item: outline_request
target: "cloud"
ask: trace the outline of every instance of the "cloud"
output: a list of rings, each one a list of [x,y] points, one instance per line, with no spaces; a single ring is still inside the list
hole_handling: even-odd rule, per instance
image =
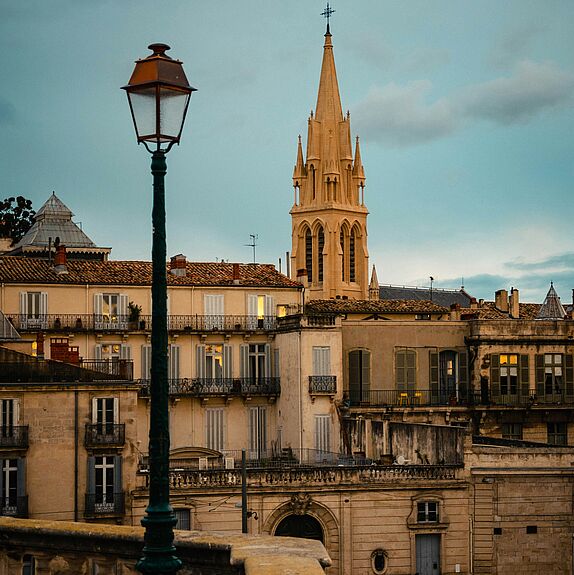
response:
[[[567,270],[570,273],[574,273],[574,252],[569,252],[548,257],[542,260],[534,262],[526,262],[522,260],[514,260],[505,264],[508,268],[520,271],[550,271],[554,270],[560,272]]]
[[[566,105],[572,103],[574,86],[574,75],[561,70],[554,63],[538,63],[530,61],[523,61],[518,64],[512,76],[493,80],[489,82],[466,88],[458,99],[458,104],[466,116],[476,117],[502,124],[510,124],[527,121],[536,115],[547,109]]]
[[[518,59],[524,58],[531,47],[545,30],[545,29],[540,23],[530,22],[508,31],[502,36],[498,40],[495,44],[488,59],[491,64],[497,67],[506,67],[514,62]]]
[[[353,114],[355,126],[365,138],[399,146],[405,146],[427,142],[446,136],[456,129],[456,121],[448,101],[442,100],[430,104],[426,103],[426,96],[432,87],[429,81],[418,81],[402,86],[392,83],[382,88],[372,88],[365,99],[356,106]]]
[[[517,65],[511,76],[499,78],[488,82],[468,86],[446,97],[441,98],[433,102],[428,99],[433,85],[427,80],[412,82],[404,86],[391,83],[383,87],[372,87],[364,99],[354,107],[353,116],[358,131],[368,140],[396,147],[416,145],[443,138],[453,134],[471,120],[487,120],[503,126],[528,121],[544,111],[572,105],[574,101],[574,75],[561,69],[555,64],[524,61]]]

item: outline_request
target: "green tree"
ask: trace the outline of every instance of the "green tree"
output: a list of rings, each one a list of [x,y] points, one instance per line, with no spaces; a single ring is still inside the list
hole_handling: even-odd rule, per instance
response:
[[[12,238],[12,245],[16,244],[30,228],[34,222],[35,210],[33,210],[31,200],[27,199],[22,196],[6,198],[0,202],[0,237],[8,238]]]

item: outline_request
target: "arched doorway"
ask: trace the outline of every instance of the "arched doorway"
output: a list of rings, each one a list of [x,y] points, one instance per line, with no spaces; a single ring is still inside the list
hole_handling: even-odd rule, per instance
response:
[[[324,543],[324,536],[322,527],[318,520],[309,515],[298,515],[292,514],[282,519],[275,530],[274,536],[282,536],[297,537],[317,540]]]

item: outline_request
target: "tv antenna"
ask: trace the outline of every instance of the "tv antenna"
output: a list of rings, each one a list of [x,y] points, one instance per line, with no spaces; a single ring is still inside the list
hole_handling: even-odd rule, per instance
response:
[[[248,244],[244,244],[245,246],[250,247],[253,249],[253,262],[255,265],[256,261],[256,250],[258,235],[256,234],[250,234],[251,241],[252,242]]]

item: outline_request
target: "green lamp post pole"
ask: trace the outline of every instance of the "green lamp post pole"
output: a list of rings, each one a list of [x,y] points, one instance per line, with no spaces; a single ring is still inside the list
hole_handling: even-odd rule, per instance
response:
[[[151,339],[152,355],[151,362],[149,456],[149,504],[141,524],[145,527],[145,543],[142,557],[135,567],[143,574],[174,575],[183,565],[175,554],[173,527],[177,523],[169,500],[169,450],[170,446],[168,402],[169,394],[167,349],[168,345],[166,247],[166,224],[164,179],[167,169],[165,156],[174,144],[179,142],[191,94],[194,89],[188,83],[180,61],[174,60],[164,54],[170,47],[164,44],[153,44],[149,46],[153,54],[142,60],[138,60],[128,85],[123,88],[127,93],[138,142],[143,144],[152,155],[151,170],[153,176],[152,243],[152,330]]]

